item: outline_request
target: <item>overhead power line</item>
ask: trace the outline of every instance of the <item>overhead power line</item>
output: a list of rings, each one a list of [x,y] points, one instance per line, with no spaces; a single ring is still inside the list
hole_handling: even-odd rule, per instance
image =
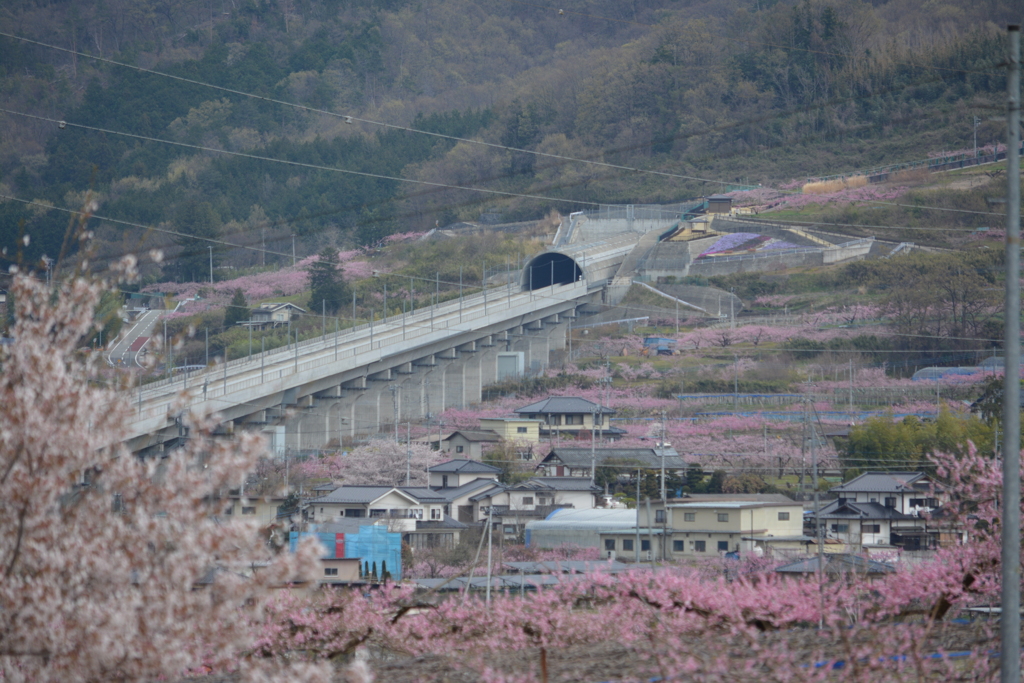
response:
[[[96,127],[5,109],[0,109],[4,113],[86,130],[164,144],[199,151],[311,169],[353,175],[381,180],[420,185],[437,188],[484,193],[498,196],[522,198],[579,205],[600,206],[598,202],[585,201],[472,187],[392,176],[374,173],[288,160],[220,149]]]

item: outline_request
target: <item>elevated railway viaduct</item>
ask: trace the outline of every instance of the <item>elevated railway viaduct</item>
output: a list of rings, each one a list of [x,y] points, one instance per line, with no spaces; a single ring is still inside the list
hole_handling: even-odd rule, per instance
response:
[[[140,387],[132,397],[135,409],[128,440],[130,450],[145,455],[156,454],[187,437],[184,414],[215,412],[225,433],[240,429],[269,431],[274,449],[307,450],[378,432],[385,426],[426,417],[446,409],[479,402],[482,388],[498,380],[498,358],[501,353],[521,354],[524,371],[537,373],[547,365],[550,351],[565,348],[567,327],[581,305],[601,301],[606,287],[636,244],[640,235],[628,234],[595,242],[546,252],[526,263],[517,283],[509,282],[473,295],[401,316],[313,339]]]

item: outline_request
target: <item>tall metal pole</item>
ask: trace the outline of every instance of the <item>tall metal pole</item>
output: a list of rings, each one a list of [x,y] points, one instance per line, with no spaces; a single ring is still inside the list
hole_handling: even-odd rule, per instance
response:
[[[667,500],[666,485],[665,456],[665,442],[666,430],[665,426],[666,414],[664,410],[660,412],[662,421],[660,452],[661,458],[661,488],[660,486],[661,499],[663,502]]]
[[[356,325],[356,294],[353,290],[352,297],[352,325],[354,329]]]
[[[212,250],[212,246],[209,246],[209,254],[210,276],[210,284],[213,285],[213,269]]]
[[[596,479],[596,434],[595,430],[596,424],[596,414],[593,409],[591,413],[592,419],[591,442],[591,485],[594,486]]]
[[[208,327],[204,328],[205,336],[205,364],[209,367],[209,346],[208,331]]]
[[[460,264],[459,285],[459,322],[462,322],[463,296],[463,269]]]
[[[322,299],[322,336],[326,336],[326,299]]]
[[[636,504],[637,518],[635,544],[635,563],[640,563],[640,552],[641,540],[639,520],[640,508],[640,484],[641,470],[638,468],[636,484]]]
[[[261,336],[261,384],[264,380],[265,360],[265,337]]]
[[[387,302],[387,284],[385,279],[383,286],[383,323],[386,324],[388,315]]]
[[[1000,633],[1001,648],[1000,661],[1002,683],[1020,683],[1020,583],[1021,575],[1020,542],[1020,310],[1020,120],[1021,92],[1020,69],[1020,25],[1009,25],[1007,177],[1005,336],[1003,488],[1001,579],[1002,583]]]
[[[407,466],[406,487],[411,486],[411,423],[407,422]]]
[[[293,266],[297,265],[296,264],[296,259],[295,238],[295,234],[291,234],[292,244],[292,256]]]

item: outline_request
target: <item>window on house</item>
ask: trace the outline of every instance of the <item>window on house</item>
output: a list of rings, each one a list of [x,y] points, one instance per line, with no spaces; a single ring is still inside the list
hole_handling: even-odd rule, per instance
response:
[[[374,518],[385,517],[388,511],[384,509],[371,509],[369,516]]]
[[[717,518],[718,522],[728,522],[729,520],[729,514],[727,513],[717,513]]]
[[[662,524],[666,522],[666,511],[662,509],[655,512],[655,522]]]
[[[925,506],[930,508],[934,508],[939,506],[939,501],[935,498],[926,498],[925,501]]]
[[[700,553],[706,552],[706,542],[702,540],[697,540],[699,541],[694,541],[694,552],[702,552]]]
[[[409,516],[414,519],[423,519],[423,515],[424,513],[423,509],[419,508],[414,508],[409,510]]]
[[[896,508],[896,497],[886,497],[884,500],[884,506],[890,508]]]
[[[779,512],[778,515],[778,520],[781,521],[786,521],[790,520],[790,514],[787,510],[786,512]]]
[[[562,425],[562,415],[555,415],[553,414],[548,416],[548,423],[551,425]]]
[[[233,513],[233,505],[228,507],[224,510],[224,515],[232,515]]]
[[[430,516],[431,520],[441,520],[443,516],[441,508],[431,508],[430,512]]]
[[[456,446],[456,452],[459,453],[463,453],[464,451],[464,446],[458,445],[460,446]]]
[[[517,451],[518,459],[526,461],[532,460],[532,452],[529,450],[524,450],[520,451]]]
[[[641,551],[649,551],[650,549],[650,541],[648,540],[641,540]]]
[[[723,552],[729,552],[729,545],[728,541],[717,541],[717,550]]]
[[[877,498],[875,497],[871,497],[870,500],[870,502],[875,503],[877,503]]]
[[[526,427],[517,427],[515,431],[519,434],[524,434],[528,433],[528,428]]]
[[[366,517],[365,510],[360,508],[354,509],[345,509],[344,514],[345,517]]]
[[[604,539],[604,546],[605,550],[610,551],[615,551],[615,539]]]
[[[679,553],[685,552],[685,541],[681,540],[674,540],[673,542],[672,551],[675,552],[681,552]]]
[[[849,529],[848,524],[834,524],[830,526],[832,531],[838,533],[846,533]]]
[[[603,415],[599,413],[598,413],[594,416],[595,420],[594,424],[598,426],[604,425],[603,424]]]
[[[324,576],[338,576],[338,568],[334,567],[324,567]]]
[[[542,506],[547,505],[553,504],[553,500],[545,497],[538,497],[537,504]]]
[[[504,526],[503,531],[505,535],[514,535],[516,532],[516,527],[514,526]]]
[[[623,539],[622,543],[622,547],[623,551],[634,551],[634,541],[631,539]]]
[[[442,475],[442,488],[447,488],[448,486],[448,476],[446,475]]]
[[[876,534],[880,533],[880,524],[862,524],[862,532]]]
[[[241,511],[243,515],[256,515],[256,506],[243,506]]]
[[[531,496],[524,496],[522,499],[522,504],[525,505],[533,505],[534,503],[534,498]]]
[[[924,499],[916,498],[911,498],[908,504],[912,507],[924,507]]]
[[[695,522],[696,513],[691,512],[687,512],[685,513],[684,514],[684,521],[687,522]]]

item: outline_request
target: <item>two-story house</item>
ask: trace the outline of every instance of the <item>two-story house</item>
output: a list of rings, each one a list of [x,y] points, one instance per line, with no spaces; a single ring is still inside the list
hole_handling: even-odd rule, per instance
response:
[[[537,444],[540,440],[540,432],[544,421],[540,419],[532,419],[525,417],[517,417],[513,418],[480,418],[480,425],[481,429],[495,432],[502,440],[519,444]]]
[[[647,506],[641,505],[637,516],[642,551],[645,545],[651,548],[651,560],[707,557],[730,552],[759,552],[770,553],[803,551],[814,540],[803,534],[803,505],[780,494],[727,495],[723,494],[651,502],[649,516]],[[606,555],[628,557],[634,555],[637,529],[601,534],[602,548]]]
[[[855,548],[888,547],[895,546],[910,550],[935,547],[956,542],[958,534],[939,521],[930,522],[929,518],[946,500],[946,490],[922,472],[867,472],[848,482],[829,489],[839,497],[822,508],[819,514],[827,536],[838,539]]]
[[[672,447],[664,448],[576,448],[558,447],[551,450],[547,456],[537,465],[537,469],[549,477],[590,477],[593,467],[618,467],[624,473],[628,473],[630,466],[635,474],[637,466],[647,469],[659,469],[664,465],[666,471],[685,470],[686,464]]]
[[[501,440],[498,434],[489,430],[456,430],[444,438],[440,443],[440,450],[457,456],[461,459],[480,460],[483,455],[483,448],[497,443]]]
[[[618,438],[624,435],[626,431],[609,425],[608,420],[616,411],[579,397],[550,397],[541,401],[530,404],[514,411],[518,416],[542,421],[539,430],[539,436],[552,438],[556,433],[577,436],[582,432],[591,433],[604,438]]]
[[[287,302],[271,302],[262,304],[257,308],[252,310],[248,321],[239,321],[241,325],[250,326],[256,329],[272,328],[287,324],[298,316],[306,313],[306,310],[294,304]]]

